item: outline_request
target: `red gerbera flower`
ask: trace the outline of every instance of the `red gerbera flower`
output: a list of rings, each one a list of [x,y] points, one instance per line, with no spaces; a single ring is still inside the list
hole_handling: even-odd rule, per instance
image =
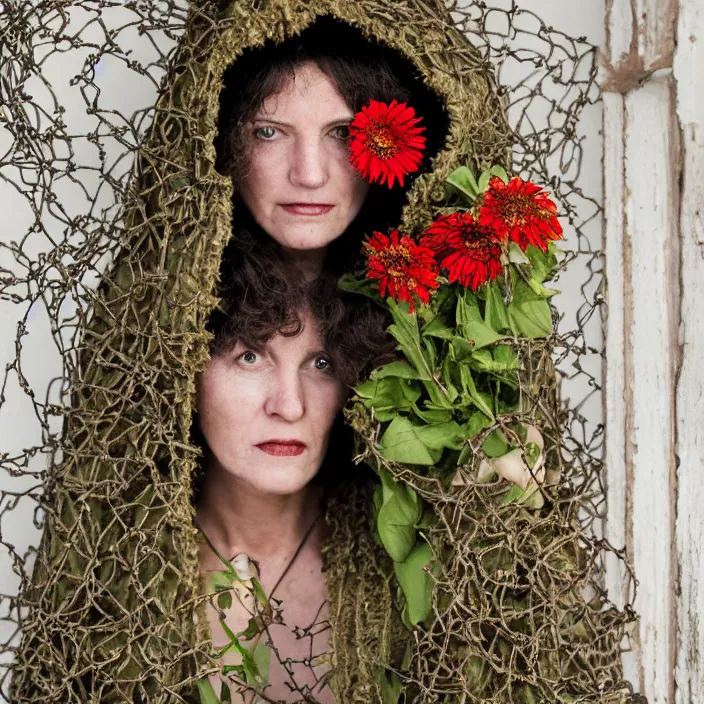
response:
[[[398,301],[407,301],[411,313],[415,310],[414,293],[422,301],[427,304],[430,298],[430,293],[440,285],[437,280],[438,266],[431,249],[417,244],[409,237],[395,230],[388,236],[376,231],[364,244],[368,254],[367,263],[367,278],[378,280],[379,294],[384,297],[388,294]]]
[[[562,238],[562,228],[557,218],[557,210],[555,204],[540,186],[516,177],[507,184],[497,177],[491,179],[489,187],[485,194],[479,217],[479,224],[493,229],[499,237],[506,238],[518,244],[524,252],[529,245],[533,245],[547,252],[549,241]]]
[[[396,178],[403,187],[404,175],[418,170],[422,159],[422,150],[427,139],[420,134],[426,129],[416,125],[422,119],[415,116],[415,111],[405,103],[399,103],[394,99],[389,105],[372,99],[368,106],[363,107],[350,124],[350,159],[353,165],[365,179],[372,183],[379,181],[383,184],[386,180],[391,189]]]
[[[494,279],[502,272],[501,249],[492,230],[483,227],[467,212],[458,212],[448,215],[442,215],[426,230],[426,236],[421,239],[421,243],[436,252],[440,259],[440,265],[448,271],[449,282],[457,281],[462,285],[476,290],[479,286]]]

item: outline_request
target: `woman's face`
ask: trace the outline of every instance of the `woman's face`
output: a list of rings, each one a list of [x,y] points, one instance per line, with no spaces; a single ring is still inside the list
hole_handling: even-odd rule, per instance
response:
[[[345,388],[337,377],[325,352],[316,326],[309,315],[302,315],[304,328],[297,336],[287,337],[277,334],[258,350],[238,342],[231,350],[214,355],[198,381],[198,406],[201,430],[219,470],[226,472],[256,491],[266,494],[292,494],[304,488],[317,473],[325,456],[332,425],[345,400]]]
[[[348,124],[355,116],[332,82],[312,61],[296,66],[293,78],[288,80],[281,92],[266,99],[260,109],[244,127],[250,156],[245,175],[237,181],[238,191],[257,223],[287,251],[324,252],[327,245],[342,234],[360,211],[368,190],[368,183],[357,174],[348,157]]]

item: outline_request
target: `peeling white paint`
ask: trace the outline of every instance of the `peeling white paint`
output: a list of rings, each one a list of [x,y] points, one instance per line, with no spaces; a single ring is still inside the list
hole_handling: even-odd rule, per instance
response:
[[[608,51],[611,63],[615,65],[621,62],[630,53],[633,36],[633,14],[631,0],[612,0],[608,10],[607,21],[609,29],[609,44]]]
[[[703,33],[704,11],[700,0],[682,0],[680,7],[677,51],[674,62],[674,73],[677,84],[677,114],[682,128],[683,171],[680,230],[682,243],[681,258],[680,364],[676,401],[677,440],[676,451],[679,458],[676,543],[679,572],[679,595],[677,607],[678,636],[676,658],[676,704],[690,704],[704,701],[704,543],[704,376],[701,369],[704,356],[704,310],[701,304],[702,283],[704,279],[704,98],[704,37]]]
[[[626,521],[627,517],[626,494],[625,419],[626,415],[624,351],[625,347],[624,236],[624,99],[620,94],[608,93],[604,95],[604,214],[605,218],[604,239],[606,294],[608,306],[605,322],[604,404],[607,423],[605,438],[606,486],[608,513],[603,536],[615,547],[622,548],[627,544]],[[608,554],[606,578],[610,597],[620,609],[628,600],[623,563],[612,554]]]
[[[674,48],[674,35],[677,0],[635,0],[635,13],[638,26],[638,54],[643,57],[646,72],[663,65],[671,65]]]
[[[640,584],[635,606],[640,618],[636,652],[640,689],[650,704],[702,704],[704,698],[704,377],[700,369],[704,358],[704,308],[701,304],[704,278],[704,8],[703,0],[613,0],[608,12],[610,64],[604,82],[627,94],[605,94],[604,146],[607,298],[606,357],[605,382],[607,485],[609,508],[606,530],[610,540],[629,545]],[[614,560],[607,563],[607,585],[612,599],[624,598],[622,565]],[[624,65],[636,78],[616,74]],[[617,225],[625,211],[625,230],[619,233]],[[620,457],[621,432],[626,443]],[[677,48],[673,58],[676,19]],[[624,390],[625,402],[618,397],[620,387]]]
[[[660,77],[625,97],[626,117],[625,138],[626,228],[631,247],[631,323],[625,334],[632,356],[632,378],[626,378],[627,400],[630,404],[627,436],[632,464],[630,491],[633,504],[633,557],[636,574],[641,583],[636,606],[641,616],[640,633],[642,688],[651,704],[665,704],[673,701],[672,669],[673,657],[671,639],[674,627],[672,618],[675,578],[672,568],[673,519],[674,404],[676,320],[674,296],[677,290],[678,268],[678,228],[677,209],[678,187],[676,122],[673,113],[673,80]]]

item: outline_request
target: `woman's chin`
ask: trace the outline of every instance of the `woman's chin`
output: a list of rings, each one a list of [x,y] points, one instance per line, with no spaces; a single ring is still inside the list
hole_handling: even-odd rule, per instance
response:
[[[283,496],[296,494],[305,489],[317,473],[316,471],[270,468],[262,468],[256,482],[252,485],[259,493],[275,496]]]
[[[328,224],[323,222],[313,224],[298,222],[292,222],[278,228],[276,233],[271,231],[271,235],[281,246],[285,250],[302,254],[306,252],[313,253],[327,248],[344,231],[337,222]]]

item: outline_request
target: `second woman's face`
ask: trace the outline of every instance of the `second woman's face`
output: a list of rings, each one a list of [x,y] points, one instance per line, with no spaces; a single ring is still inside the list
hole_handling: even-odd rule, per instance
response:
[[[247,170],[237,184],[239,193],[258,224],[287,251],[324,251],[327,245],[342,234],[360,211],[368,191],[368,184],[356,173],[348,158],[348,124],[355,116],[338,92],[334,83],[312,61],[296,66],[294,78],[288,81],[281,92],[267,98],[251,122],[245,126],[250,157]]]
[[[257,492],[264,494],[292,494],[304,488],[318,472],[327,450],[331,427],[345,400],[345,390],[322,346],[320,335],[309,315],[304,315],[304,329],[294,337],[276,335],[260,348],[251,348],[239,342],[228,351],[214,355],[198,381],[198,406],[201,430],[218,468]]]

